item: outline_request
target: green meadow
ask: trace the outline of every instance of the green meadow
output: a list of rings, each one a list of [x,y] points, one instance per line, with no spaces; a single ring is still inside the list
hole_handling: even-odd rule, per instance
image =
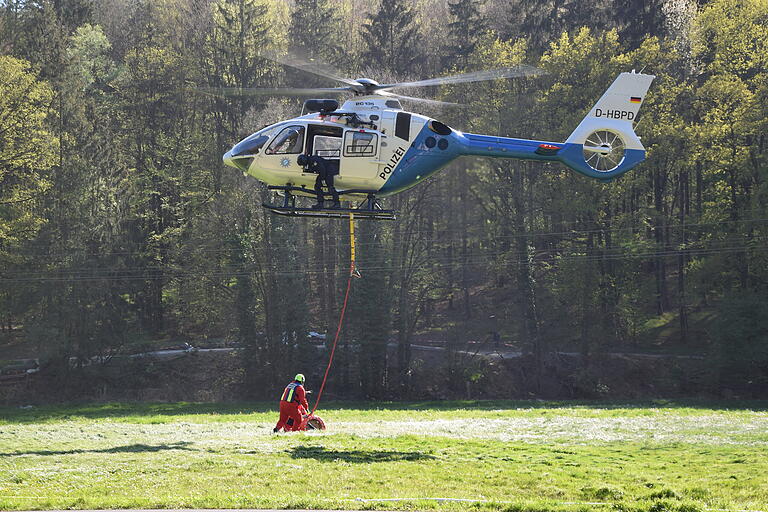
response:
[[[272,434],[276,419],[275,404],[112,404],[0,409],[0,510],[132,508],[294,508],[410,510],[634,510],[643,511],[768,510],[768,402],[664,402],[640,403],[495,401],[491,402],[331,403],[318,412],[329,427],[325,432]]]

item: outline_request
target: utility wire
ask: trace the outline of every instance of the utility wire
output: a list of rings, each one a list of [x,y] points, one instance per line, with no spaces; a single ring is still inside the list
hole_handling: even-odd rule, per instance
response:
[[[626,247],[620,244],[615,245],[609,248],[594,248],[592,255],[601,259],[615,255],[631,257],[641,255],[648,255],[661,256],[667,253],[676,254],[682,252],[689,253],[719,249],[750,249],[758,246],[760,242],[766,241],[768,237],[757,236],[745,243],[744,238],[716,240],[711,241],[704,246],[700,245],[701,242],[693,242],[685,247],[670,247],[664,250],[649,251],[633,253]],[[116,270],[123,272],[136,271],[162,271],[175,268],[170,264],[158,264],[134,266],[107,267],[99,266],[77,267],[69,267],[59,271],[73,273],[80,272],[112,272]],[[486,250],[474,251],[470,257],[494,258],[507,256],[514,253],[512,249],[498,250],[494,252]],[[461,255],[448,256],[441,251],[437,251],[429,255],[429,262],[444,262],[449,261],[464,262],[466,258]],[[4,275],[24,275],[34,272],[46,272],[44,268],[32,271],[28,269],[5,271]],[[252,266],[248,264],[236,266],[223,264],[214,268],[223,271]],[[569,248],[552,249],[556,256],[564,253],[568,256],[578,257],[582,254],[568,253]],[[305,269],[307,264],[299,263],[299,267],[294,270],[288,270],[293,272]],[[285,268],[284,262],[280,262],[275,259],[274,264]],[[56,272],[58,270],[48,270],[47,272]],[[546,250],[540,249],[539,254]],[[656,243],[649,240],[649,244]],[[385,244],[381,248],[388,248]]]
[[[531,260],[512,259],[502,263],[492,255],[479,255],[475,257],[465,258],[459,256],[436,262],[428,261],[421,265],[426,271],[447,268],[463,263],[473,266],[490,266],[497,264],[504,266],[516,266],[575,261],[588,262],[633,260],[684,255],[697,256],[728,254],[747,251],[756,252],[768,252],[768,245],[691,249],[680,249],[631,254],[613,254],[603,255],[598,252],[590,255],[548,255],[544,257],[536,257]],[[218,278],[244,277],[254,275],[258,268],[237,267],[226,271],[207,272],[203,271],[183,271],[159,268],[152,269],[156,273],[137,275],[130,273],[123,273],[118,269],[107,269],[103,275],[45,275],[41,273],[27,275],[22,277],[0,278],[0,283],[59,282],[116,281],[139,281],[166,280],[201,277]],[[266,272],[271,276],[324,275],[329,272],[324,269],[303,269],[274,270]],[[364,267],[365,273],[388,273],[407,270],[413,267],[406,265],[392,266]]]
[[[579,235],[636,232],[658,229],[689,229],[698,227],[748,223],[768,223],[768,218],[759,218],[698,223],[689,223],[664,225],[657,227],[645,225],[635,227],[609,228],[601,228],[561,231],[515,233],[503,235],[491,235],[484,237],[470,237],[473,243],[523,238],[549,237],[566,236],[573,238]],[[178,245],[172,248],[148,247],[143,250],[83,253],[70,249],[72,254],[83,256],[143,256],[160,251],[176,254],[180,253],[199,254],[224,254],[244,250],[236,247],[228,248],[204,248],[194,247],[187,252],[185,245]],[[456,241],[452,238],[445,239],[448,233],[455,233],[463,234],[466,230],[459,228],[410,231],[412,235],[427,233],[436,234],[430,238],[418,238],[418,243],[430,243]],[[269,243],[269,249],[300,249],[319,245],[326,249],[343,249],[347,247],[346,241],[330,244],[305,244],[299,245],[295,243],[277,244]],[[407,241],[389,240],[391,241],[357,242],[357,246],[368,247],[398,247],[405,243],[411,243]],[[57,254],[46,251],[24,252],[25,255],[40,256],[53,256]],[[56,243],[47,243],[48,248],[56,248]]]
[[[753,244],[742,244],[738,245],[701,247],[673,248],[664,251],[628,252],[622,248],[607,250],[596,249],[590,253],[540,253],[531,257],[532,262],[575,259],[584,260],[631,259],[640,258],[673,256],[683,254],[693,255],[712,254],[724,251],[730,252],[760,249],[763,245]],[[118,272],[122,274],[183,271],[183,267],[167,265],[157,265],[155,266],[127,267],[85,267],[48,270],[38,270],[33,272],[21,270],[6,272],[7,276],[23,276],[61,273],[74,275],[80,273],[92,275],[97,274],[110,274]],[[458,264],[491,261],[501,262],[505,256],[515,255],[511,250],[506,252],[476,253],[469,256],[456,255],[450,256],[437,254],[429,257],[425,263],[427,267],[437,265],[454,263]],[[204,273],[228,274],[232,272],[256,268],[251,263],[234,266],[219,266],[211,269]],[[322,266],[308,269],[306,265],[292,268],[287,268],[275,261],[274,266],[282,268],[282,273],[291,274],[301,272],[323,273],[327,271]],[[392,266],[385,266],[380,268],[395,268]],[[765,241],[761,239],[754,242]]]

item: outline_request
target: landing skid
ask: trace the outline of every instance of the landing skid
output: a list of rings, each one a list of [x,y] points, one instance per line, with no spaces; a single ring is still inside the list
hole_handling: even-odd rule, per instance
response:
[[[359,208],[316,209],[292,207],[282,207],[263,203],[263,206],[275,214],[284,216],[299,217],[332,218],[348,218],[351,212],[356,219],[396,220],[396,213],[392,210],[370,210]]]
[[[291,192],[308,192],[305,188],[286,186],[269,186],[269,190],[278,190],[284,192],[283,205],[276,205],[262,202],[263,207],[278,215],[296,217],[333,218],[348,218],[352,213],[356,219],[390,220],[396,220],[396,211],[382,209],[371,192],[363,190],[344,190],[337,192],[341,196],[354,193],[358,194],[365,193],[369,196],[356,207],[350,208],[306,208],[296,206],[296,196]]]

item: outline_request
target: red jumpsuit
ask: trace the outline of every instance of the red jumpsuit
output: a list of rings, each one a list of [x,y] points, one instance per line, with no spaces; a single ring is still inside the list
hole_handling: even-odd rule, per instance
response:
[[[301,383],[297,381],[292,381],[285,389],[281,397],[280,404],[280,415],[279,420],[275,428],[275,432],[283,429],[286,431],[297,431],[302,421],[302,415],[307,413],[309,407],[306,398],[306,393]]]

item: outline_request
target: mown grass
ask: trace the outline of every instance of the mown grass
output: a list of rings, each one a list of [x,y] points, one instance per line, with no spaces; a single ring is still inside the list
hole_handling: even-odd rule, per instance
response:
[[[23,409],[0,408],[0,509],[99,508],[287,508],[493,510],[581,510],[607,508],[656,512],[716,509],[765,511],[768,506],[768,419],[765,402],[738,403],[556,403],[497,401],[471,402],[356,404],[330,403],[321,411],[330,429],[323,433],[271,434],[276,417],[274,404],[113,404]],[[475,502],[420,500],[434,497],[479,500]],[[398,498],[405,501],[369,501]]]

